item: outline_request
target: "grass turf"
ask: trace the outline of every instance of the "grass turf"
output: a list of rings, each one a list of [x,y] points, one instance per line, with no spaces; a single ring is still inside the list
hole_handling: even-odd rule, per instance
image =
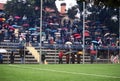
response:
[[[120,64],[52,64],[44,65],[34,64],[36,65],[30,64],[32,65],[28,64],[17,64],[19,65],[15,64],[12,65],[8,64],[1,64],[0,67],[0,81],[120,81]]]

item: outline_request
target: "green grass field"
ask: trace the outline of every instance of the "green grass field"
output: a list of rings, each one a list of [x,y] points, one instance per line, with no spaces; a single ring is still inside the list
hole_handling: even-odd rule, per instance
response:
[[[1,64],[0,67],[0,81],[120,81],[120,64],[52,64],[44,65],[42,64],[43,65],[35,64],[36,65],[30,64],[32,65],[28,64],[12,64],[14,65],[8,64]]]

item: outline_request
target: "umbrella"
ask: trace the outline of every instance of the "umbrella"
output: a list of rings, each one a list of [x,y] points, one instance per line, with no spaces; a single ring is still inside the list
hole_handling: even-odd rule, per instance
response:
[[[69,51],[64,54],[70,54],[78,52],[75,50],[73,51]]]
[[[87,37],[91,35],[87,32],[85,32],[85,36]]]
[[[57,30],[51,30],[51,32],[57,32]]]
[[[107,33],[103,36],[107,36],[111,34],[110,33]]]
[[[86,25],[85,28],[89,28],[90,27]]]
[[[82,37],[80,36],[76,36],[78,37],[74,37],[78,39]]]
[[[70,54],[73,52],[71,51],[67,52],[66,51],[65,55]]]
[[[46,33],[44,32],[42,32],[42,35],[46,35]]]
[[[81,35],[78,33],[76,33],[72,35],[76,38],[81,38]]]
[[[35,36],[39,35],[39,33],[33,33],[30,35]]]
[[[47,31],[51,31],[51,29],[47,28],[48,29],[44,29]]]
[[[73,43],[77,45],[81,43],[77,41]]]
[[[112,33],[111,36],[116,36],[118,34]]]
[[[5,21],[5,18],[0,18],[0,21]]]
[[[74,37],[79,36],[81,35],[77,33],[73,35]]]
[[[7,53],[7,50],[5,49],[0,49],[0,53]]]
[[[90,36],[90,34],[88,33],[91,33],[87,30],[85,30],[85,36]]]
[[[95,40],[91,41],[91,42],[95,44],[100,44],[96,41]]]
[[[16,19],[20,19],[20,17],[18,16],[13,17]]]
[[[57,23],[49,23],[50,25],[59,26],[59,24]]]
[[[96,29],[96,32],[101,32],[103,30],[99,29]]]
[[[29,28],[29,31],[35,31],[37,29],[35,28]]]
[[[86,33],[91,33],[87,30],[85,30]]]
[[[22,25],[24,27],[28,27],[30,25],[26,23]]]
[[[85,40],[87,41],[92,40],[92,38],[87,37]]]
[[[20,28],[21,26],[16,25],[12,25],[12,27],[16,28]]]
[[[14,30],[16,29],[12,26],[9,26],[9,29]]]
[[[68,44],[69,45],[73,43],[69,41],[68,41],[64,44]]]

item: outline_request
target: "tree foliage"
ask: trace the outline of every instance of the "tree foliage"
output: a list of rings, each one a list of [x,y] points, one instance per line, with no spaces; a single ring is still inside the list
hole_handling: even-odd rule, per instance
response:
[[[113,22],[111,19],[111,16],[115,15],[119,15],[117,14],[118,12],[118,7],[120,7],[120,0],[77,0],[77,2],[79,6],[80,11],[82,11],[82,2],[85,1],[87,3],[91,2],[89,1],[94,1],[94,5],[98,6],[97,7],[97,10],[99,11],[95,11],[93,10],[97,15],[95,17],[96,19],[99,15],[99,19],[99,20],[103,22],[103,19],[105,24],[106,22],[106,25],[110,27],[110,29],[114,31],[114,33],[117,29],[118,31],[118,20],[117,22]],[[8,2],[5,6],[5,11],[9,14],[13,15],[17,15],[21,16],[26,15],[30,17],[33,16],[38,16],[39,18],[40,10],[40,5],[41,1],[40,3],[41,0],[26,0],[26,2],[25,2],[22,0],[10,0],[12,1],[8,1]],[[57,0],[43,0],[43,8],[47,7],[56,9],[57,12],[57,9],[55,5],[55,1]],[[68,10],[68,17],[70,17],[72,19],[76,18],[75,17],[75,15],[77,12],[75,7],[72,7],[72,8]],[[35,11],[35,7],[38,7],[37,11],[36,9]],[[113,11],[116,7],[117,11]],[[99,14],[98,16],[97,12],[99,12]],[[104,10],[103,7],[103,6],[105,6]]]
[[[24,1],[20,0],[22,1],[18,0],[11,0],[10,2],[9,0],[5,6],[5,10],[7,14],[14,15],[22,16],[25,15],[30,16],[35,14],[33,13],[34,11],[34,6],[33,8],[34,4],[34,0],[28,0]],[[32,14],[29,14],[30,13]]]
[[[102,3],[107,6],[112,7],[120,7],[120,0],[95,0],[95,4],[100,5],[98,4]]]
[[[55,7],[54,4],[55,6],[55,1],[57,0],[43,0],[43,7],[47,6],[50,7]],[[41,0],[35,0],[35,5],[39,7],[40,7]]]
[[[69,18],[74,19],[75,19],[75,15],[76,15],[78,11],[77,12],[77,7],[75,6],[71,7],[73,8],[68,9],[68,12],[67,13]]]
[[[84,1],[87,2],[94,1],[94,4],[97,5],[104,5],[110,7],[114,7],[115,8],[120,7],[120,0],[77,0],[77,2],[78,4]]]
[[[109,27],[110,31],[118,34],[119,32],[118,33],[119,27],[119,21],[117,20],[115,21],[111,19],[112,17],[116,15],[118,20],[119,18],[119,14],[120,0],[92,0],[91,1],[95,1],[93,3],[95,4],[91,6],[93,7],[88,8],[87,5],[87,4],[91,3],[90,2],[90,0],[81,0],[77,0],[77,2],[81,9],[81,11],[83,7],[82,6],[82,2],[85,1],[86,3],[86,9],[91,12],[92,12],[92,17],[91,15],[92,18],[91,19],[95,21],[99,20],[100,22],[108,27]]]

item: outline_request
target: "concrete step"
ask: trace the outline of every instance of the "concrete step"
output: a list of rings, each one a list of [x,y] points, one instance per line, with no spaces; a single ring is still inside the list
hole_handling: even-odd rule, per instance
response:
[[[28,51],[29,49],[29,51],[34,57],[37,61],[38,62],[40,62],[40,58],[39,53],[34,47],[30,46],[25,48],[27,48]]]

